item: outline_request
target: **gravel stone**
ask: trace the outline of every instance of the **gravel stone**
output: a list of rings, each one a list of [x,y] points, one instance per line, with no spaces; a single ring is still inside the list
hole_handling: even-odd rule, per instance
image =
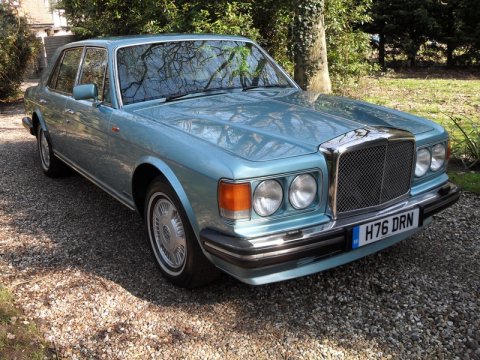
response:
[[[210,286],[192,291],[175,288],[161,277],[150,255],[141,218],[77,174],[58,179],[49,179],[42,174],[37,157],[35,140],[21,126],[22,104],[0,108],[0,282],[13,292],[16,304],[24,311],[27,321],[36,323],[59,357],[73,359],[308,359],[428,359],[480,358],[478,343],[480,335],[480,196],[465,192],[457,204],[437,215],[435,221],[418,235],[384,251],[344,266],[300,279],[257,287],[242,284],[226,275]]]

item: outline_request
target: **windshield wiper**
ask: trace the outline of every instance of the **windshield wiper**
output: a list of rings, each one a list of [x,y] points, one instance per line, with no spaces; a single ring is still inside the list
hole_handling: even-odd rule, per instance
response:
[[[288,88],[292,87],[290,85],[274,84],[269,84],[267,85],[252,85],[243,87],[243,91],[246,91],[254,89],[263,88]]]
[[[168,102],[183,98],[193,96],[191,95],[196,95],[195,97],[209,96],[214,95],[225,94],[227,90],[238,89],[237,87],[226,88],[222,87],[217,87],[219,88],[210,88],[197,90],[184,93],[171,95],[164,98],[166,103],[167,102]]]

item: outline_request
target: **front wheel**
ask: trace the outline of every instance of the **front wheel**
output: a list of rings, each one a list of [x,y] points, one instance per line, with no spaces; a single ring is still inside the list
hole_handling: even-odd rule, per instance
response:
[[[188,288],[198,287],[214,280],[218,276],[218,271],[206,258],[200,248],[185,212],[173,189],[158,178],[152,182],[147,192],[145,207],[145,218],[149,239],[150,246],[156,261],[164,277],[177,286]]]

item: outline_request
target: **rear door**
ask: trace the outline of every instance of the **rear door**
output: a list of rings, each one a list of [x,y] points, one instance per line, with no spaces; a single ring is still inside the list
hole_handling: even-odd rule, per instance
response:
[[[96,180],[106,185],[110,165],[109,158],[109,139],[111,130],[110,126],[110,118],[113,111],[110,96],[110,88],[108,75],[108,53],[105,48],[97,47],[86,47],[78,78],[78,84],[96,84],[98,91],[100,104],[95,104],[93,100],[76,100],[72,97],[67,100],[66,109],[68,120],[66,126],[67,136],[69,144],[68,157],[78,167]]]

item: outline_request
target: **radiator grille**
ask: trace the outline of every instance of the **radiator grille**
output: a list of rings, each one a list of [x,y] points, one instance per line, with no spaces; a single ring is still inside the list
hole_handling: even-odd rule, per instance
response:
[[[336,199],[337,213],[344,213],[380,205],[406,194],[410,188],[414,150],[414,143],[410,141],[396,141],[384,144],[347,152],[341,155],[339,161]]]

